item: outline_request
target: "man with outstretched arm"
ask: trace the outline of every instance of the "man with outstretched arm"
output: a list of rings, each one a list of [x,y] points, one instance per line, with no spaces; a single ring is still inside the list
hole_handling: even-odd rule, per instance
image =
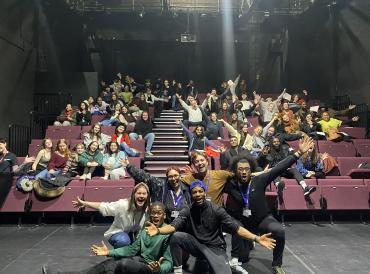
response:
[[[243,155],[236,158],[232,161],[230,168],[235,174],[234,178],[229,179],[225,186],[223,191],[228,194],[226,206],[226,211],[246,228],[264,233],[271,232],[273,237],[276,241],[276,247],[273,252],[273,261],[272,263],[273,273],[281,274],[285,273],[282,267],[282,261],[285,242],[285,231],[281,224],[270,214],[265,196],[266,187],[278,176],[295,163],[297,159],[314,145],[312,138],[305,138],[299,145],[299,150],[293,154],[288,156],[269,171],[255,177],[250,176],[255,170],[257,165],[254,159],[248,156]],[[234,233],[232,236],[232,245],[230,266],[237,266],[238,260],[243,263],[248,259],[250,247],[246,241]]]
[[[275,240],[269,238],[270,234],[266,234],[258,236],[239,226],[223,208],[213,203],[206,200],[206,194],[208,187],[203,181],[195,180],[190,185],[192,204],[190,208],[186,208],[180,211],[179,216],[169,225],[161,227],[157,227],[149,222],[146,228],[147,232],[151,237],[160,234],[166,235],[174,233],[171,238],[170,243],[170,248],[174,264],[174,274],[182,274],[182,251],[184,250],[196,257],[205,258],[215,274],[231,274],[231,271],[226,253],[226,243],[222,233],[221,227],[227,227],[231,233],[236,234],[245,239],[252,240],[269,249],[275,248]],[[175,232],[181,230],[187,232]]]

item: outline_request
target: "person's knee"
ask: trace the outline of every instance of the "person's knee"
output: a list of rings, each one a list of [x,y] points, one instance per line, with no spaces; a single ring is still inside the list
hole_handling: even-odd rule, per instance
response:
[[[170,239],[170,245],[177,245],[181,243],[182,243],[183,239],[184,239],[185,233],[181,232],[176,232],[173,234],[172,235]]]
[[[285,239],[285,230],[282,226],[278,226],[280,227],[277,227],[271,231],[273,235],[273,237],[276,237],[278,239]]]
[[[120,260],[120,262],[118,262],[114,272],[114,274],[118,274],[127,273],[130,269],[130,265],[131,267],[130,261],[126,259],[122,259],[124,260]]]

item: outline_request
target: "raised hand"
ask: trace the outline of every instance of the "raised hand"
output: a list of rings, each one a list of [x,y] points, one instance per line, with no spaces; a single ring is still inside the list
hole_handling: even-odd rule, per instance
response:
[[[355,108],[357,106],[355,105],[351,105],[353,104],[349,105],[348,109],[351,110]]]
[[[306,138],[302,138],[304,139],[300,141],[299,146],[298,153],[302,155],[303,154],[308,151],[308,150],[314,146],[314,141],[313,139],[309,137],[304,137]]]
[[[79,209],[84,208],[85,206],[84,201],[79,198],[81,197],[77,196],[76,201],[72,201],[73,206]]]
[[[225,146],[220,146],[219,149],[220,153],[224,153],[226,150]]]
[[[194,171],[192,167],[188,165],[184,166],[182,169],[181,167],[181,171],[182,171],[186,174],[191,173],[195,172]]]
[[[259,237],[258,237],[256,241],[262,246],[266,248],[271,250],[272,249],[276,246],[276,240],[275,240],[271,238],[270,239],[271,233],[268,233],[263,235]]]
[[[149,263],[148,266],[151,270],[153,272],[159,272],[160,270],[160,265],[164,259],[164,257],[161,257],[158,261],[154,261]]]
[[[92,245],[91,248],[90,248],[93,253],[97,256],[107,256],[109,254],[109,250],[107,246],[105,244],[103,240],[101,243],[101,246],[96,245]]]
[[[359,120],[359,116],[356,116],[352,118],[352,122],[353,121],[355,122]]]
[[[152,223],[148,221],[146,223],[146,228],[145,228],[148,235],[151,236],[151,237],[156,235],[159,234],[159,229]]]

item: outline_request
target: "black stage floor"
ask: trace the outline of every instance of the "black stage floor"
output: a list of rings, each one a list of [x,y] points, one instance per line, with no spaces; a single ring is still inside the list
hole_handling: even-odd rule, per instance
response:
[[[9,274],[32,274],[41,273],[41,265],[47,263],[64,271],[82,270],[104,259],[93,256],[89,251],[89,246],[94,243],[99,243],[102,239],[103,232],[107,229],[106,225],[93,226],[81,225],[76,226],[72,229],[66,225],[24,226],[20,228],[16,226],[9,226],[1,225],[0,230],[0,273]],[[295,223],[286,228],[286,245],[284,257],[284,266],[286,273],[299,274],[307,274],[370,273],[370,226],[362,224],[347,223],[333,224],[323,224],[319,226],[307,223]],[[246,268],[252,274],[272,273],[270,266],[272,253],[258,246],[251,254],[251,259]]]

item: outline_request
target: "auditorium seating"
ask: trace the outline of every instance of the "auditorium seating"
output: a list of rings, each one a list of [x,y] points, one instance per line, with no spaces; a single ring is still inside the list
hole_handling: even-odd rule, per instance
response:
[[[318,144],[318,148],[320,153],[324,153],[326,152],[332,156],[335,157],[356,157],[356,150],[353,144],[351,143],[345,142],[335,143],[328,141],[319,141]]]
[[[369,206],[368,199],[369,199],[368,188],[364,183],[363,179],[318,179],[318,184],[321,189],[321,193],[323,200],[324,208],[327,210],[368,210]]]
[[[48,127],[45,134],[45,138],[56,139],[63,139],[61,138],[68,139],[76,139],[80,138],[81,131],[81,127],[79,126],[48,126]]]
[[[344,176],[350,176],[353,178],[370,178],[370,169],[360,169],[359,166],[361,163],[368,162],[370,163],[370,157],[338,157],[337,159],[338,163],[338,167],[341,175]]]
[[[292,179],[284,179],[285,184],[285,188],[279,200],[278,204],[278,208],[280,211],[297,210],[321,210],[320,203],[320,195],[321,193],[320,188],[317,184],[316,179],[306,179],[305,181],[307,185],[312,186],[316,186],[317,189],[316,192],[312,193],[309,198],[305,198],[303,194],[303,190],[301,186],[297,184],[296,180]],[[276,191],[276,187],[272,183],[273,187],[272,187],[275,192]]]
[[[77,211],[77,209],[73,207],[72,202],[78,196],[83,198],[85,187],[85,181],[73,179],[65,188],[64,193],[60,196],[56,198],[51,199],[47,199],[39,198],[33,191],[31,194],[32,205],[31,212],[70,212]]]
[[[30,198],[30,193],[24,193],[20,191],[17,190],[15,185],[16,183],[16,178],[13,178],[13,182],[10,190],[4,202],[2,207],[0,208],[0,212],[24,212],[25,206],[26,201]]]
[[[341,132],[343,132],[354,138],[361,139],[366,138],[366,129],[361,127],[340,127],[339,130]]]

